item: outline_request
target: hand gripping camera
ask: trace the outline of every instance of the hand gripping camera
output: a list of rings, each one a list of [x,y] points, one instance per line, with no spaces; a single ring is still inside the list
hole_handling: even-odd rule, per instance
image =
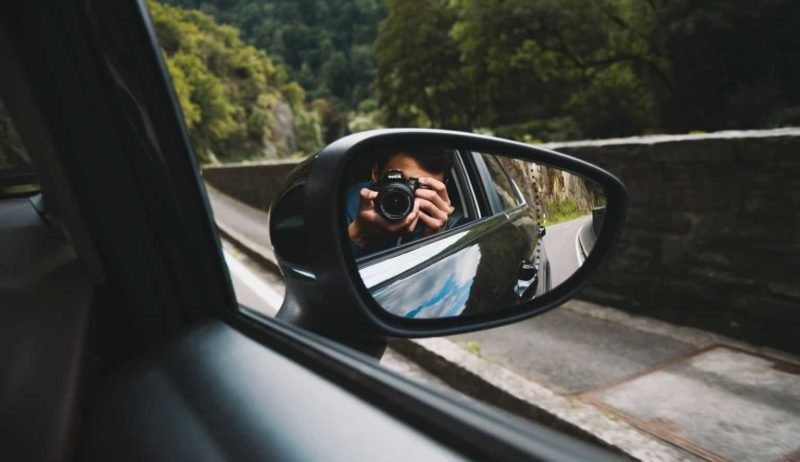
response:
[[[374,204],[377,211],[381,216],[390,221],[398,221],[403,219],[410,213],[413,208],[415,197],[415,192],[420,184],[418,178],[406,178],[404,174],[398,170],[389,170],[383,174],[379,182],[374,185],[373,189],[378,192],[378,196],[374,200]]]

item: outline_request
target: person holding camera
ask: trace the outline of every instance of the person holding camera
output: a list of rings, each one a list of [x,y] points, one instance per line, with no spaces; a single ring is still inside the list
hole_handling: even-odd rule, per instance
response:
[[[347,204],[348,234],[353,244],[352,248],[357,257],[394,247],[447,229],[449,217],[454,211],[447,193],[446,178],[452,167],[452,155],[445,150],[425,148],[387,150],[379,153],[371,171],[371,182],[357,183],[349,188],[347,194]]]

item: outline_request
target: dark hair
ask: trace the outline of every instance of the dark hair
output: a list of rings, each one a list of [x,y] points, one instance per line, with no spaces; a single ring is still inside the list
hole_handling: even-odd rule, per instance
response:
[[[397,155],[407,155],[413,158],[424,169],[434,174],[440,174],[447,175],[451,170],[453,163],[453,156],[450,150],[439,148],[423,146],[396,146],[392,147],[384,147],[374,151],[375,163],[380,171],[382,171],[391,158]]]

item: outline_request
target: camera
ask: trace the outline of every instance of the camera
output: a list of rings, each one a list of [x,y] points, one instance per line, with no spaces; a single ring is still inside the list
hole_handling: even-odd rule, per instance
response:
[[[378,196],[374,200],[374,204],[377,211],[381,216],[390,221],[398,221],[404,218],[410,213],[413,208],[415,197],[415,191],[419,186],[419,182],[418,178],[406,178],[404,174],[398,170],[389,170],[383,174],[380,180],[372,189],[378,192]]]

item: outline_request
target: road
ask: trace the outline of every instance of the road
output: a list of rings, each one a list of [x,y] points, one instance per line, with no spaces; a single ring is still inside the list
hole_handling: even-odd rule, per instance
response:
[[[223,251],[238,302],[267,316],[275,316],[283,300],[285,290],[282,278],[270,271],[266,270],[260,265],[240,252],[231,244],[223,240]]]
[[[214,217],[216,222],[234,230],[239,234],[254,243],[267,248],[272,248],[268,232],[269,214],[263,211],[247,205],[239,201],[221,193],[208,186],[207,190]]]
[[[583,260],[578,249],[578,233],[583,226],[591,222],[592,216],[586,215],[576,219],[551,226],[546,228],[546,234],[542,240],[550,264],[551,276],[551,287],[554,288],[570,277],[580,266]]]

